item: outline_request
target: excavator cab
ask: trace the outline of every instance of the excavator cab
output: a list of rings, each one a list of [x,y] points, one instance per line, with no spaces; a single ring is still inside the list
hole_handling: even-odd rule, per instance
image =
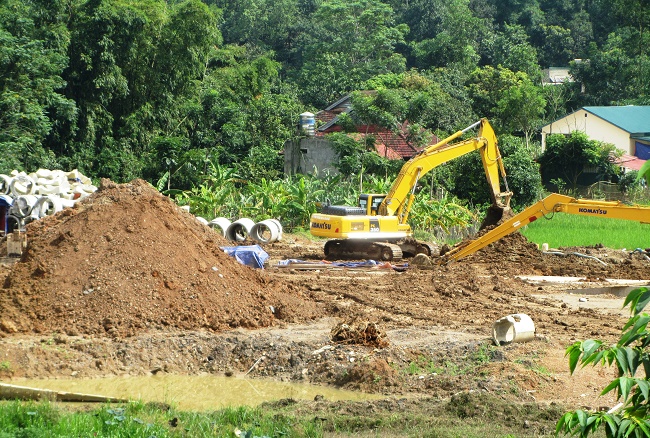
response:
[[[366,215],[371,216],[375,216],[379,214],[379,207],[387,196],[384,194],[359,194],[359,207],[363,209]]]

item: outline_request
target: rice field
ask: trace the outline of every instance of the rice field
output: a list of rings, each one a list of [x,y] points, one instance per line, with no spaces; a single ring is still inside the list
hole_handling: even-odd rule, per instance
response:
[[[563,213],[557,213],[549,220],[542,218],[521,229],[521,233],[529,240],[540,245],[547,243],[553,248],[576,246],[588,246],[601,244],[607,248],[633,250],[637,248],[650,248],[650,224],[642,224],[637,222],[617,219],[599,218],[572,215]]]

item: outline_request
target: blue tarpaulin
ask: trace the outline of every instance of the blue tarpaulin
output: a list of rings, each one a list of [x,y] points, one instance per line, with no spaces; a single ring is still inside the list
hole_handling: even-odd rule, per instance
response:
[[[248,245],[246,246],[220,247],[229,255],[235,258],[240,263],[255,268],[263,269],[264,263],[270,256],[258,245]]]
[[[641,143],[637,141],[635,146],[636,148],[636,154],[635,152],[636,157],[640,158],[641,159],[646,160],[650,159],[650,145],[642,143]]]

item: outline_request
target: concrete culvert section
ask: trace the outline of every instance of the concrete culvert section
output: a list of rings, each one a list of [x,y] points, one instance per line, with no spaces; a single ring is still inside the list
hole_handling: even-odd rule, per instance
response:
[[[208,225],[213,229],[218,232],[224,237],[226,236],[226,231],[231,224],[231,222],[229,219],[222,217],[218,217],[210,221]]]
[[[26,175],[18,175],[12,179],[9,185],[11,194],[15,197],[18,197],[24,195],[31,195],[35,193],[36,185],[33,179]]]
[[[261,243],[272,243],[281,240],[282,234],[282,226],[280,222],[274,219],[269,219],[256,223],[252,228],[250,234],[253,239]]]
[[[534,339],[535,335],[535,325],[531,318],[525,314],[511,314],[496,321],[493,326],[493,339],[496,345],[503,345],[515,342],[525,342]]]
[[[3,195],[8,195],[10,192],[10,185],[12,178],[4,174],[0,174],[0,194]]]
[[[32,210],[32,216],[40,218],[54,214],[62,210],[63,206],[61,200],[58,196],[49,195],[44,197],[39,198],[35,204]]]
[[[230,224],[227,229],[225,237],[229,240],[235,242],[243,242],[250,234],[251,230],[255,224],[255,222],[248,218],[242,218]]]
[[[10,213],[17,217],[22,218],[29,216],[31,213],[33,208],[36,204],[38,200],[38,197],[31,195],[23,195],[25,196],[20,196],[15,199],[11,208]]]

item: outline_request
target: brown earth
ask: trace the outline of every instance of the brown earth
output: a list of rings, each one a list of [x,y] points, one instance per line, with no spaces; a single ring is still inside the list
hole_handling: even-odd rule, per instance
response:
[[[256,270],[239,264],[219,248],[229,243],[139,179],[121,186],[105,180],[98,191],[72,208],[27,226],[28,248],[19,260],[0,263],[0,366],[0,377],[5,381],[23,378],[89,377],[113,375],[140,375],[159,372],[182,374],[211,373],[245,373],[257,363],[248,376],[304,381],[395,395],[445,397],[464,392],[480,391],[516,401],[557,402],[567,406],[612,406],[614,399],[596,397],[613,375],[612,371],[588,368],[569,377],[564,348],[577,340],[596,337],[613,343],[625,322],[621,298],[613,295],[582,295],[583,287],[608,284],[605,279],[650,280],[650,262],[637,254],[603,248],[562,248],[564,255],[544,254],[517,232],[458,262],[448,265],[348,268],[319,263],[323,243],[291,235],[264,248],[271,255],[266,270]],[[494,347],[491,340],[493,322],[504,315],[526,312],[535,322],[536,334],[534,341]],[[583,282],[560,286],[523,280],[520,275],[583,276]],[[278,266],[279,260],[301,259],[315,264]]]

